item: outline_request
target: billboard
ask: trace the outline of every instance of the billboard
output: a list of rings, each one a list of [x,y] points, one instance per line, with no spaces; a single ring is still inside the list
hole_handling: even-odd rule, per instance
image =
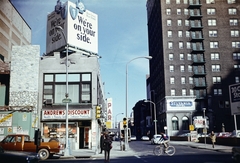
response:
[[[58,1],[54,11],[47,16],[46,47],[46,53],[47,55],[56,51],[60,51],[64,49],[67,44],[71,47],[75,49],[79,49],[85,52],[94,54],[98,54],[98,16],[94,13],[84,9],[84,5],[80,2],[74,3],[68,1],[62,5],[60,1]],[[61,27],[62,31],[58,28]]]
[[[231,110],[231,114],[233,115],[240,114],[240,84],[232,84],[234,85],[229,85],[229,92],[230,98]]]

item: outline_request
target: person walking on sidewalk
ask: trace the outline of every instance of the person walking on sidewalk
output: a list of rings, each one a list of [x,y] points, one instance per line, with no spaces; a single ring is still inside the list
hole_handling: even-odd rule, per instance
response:
[[[112,148],[112,141],[110,137],[106,132],[104,135],[103,146],[105,157],[105,162],[109,162],[110,155],[110,151]]]
[[[101,133],[100,140],[100,147],[101,149],[100,154],[102,154],[103,148],[103,143],[104,137],[103,133]]]
[[[214,144],[216,141],[216,136],[214,132],[212,131],[210,135],[210,137],[212,142],[212,146],[214,149]]]

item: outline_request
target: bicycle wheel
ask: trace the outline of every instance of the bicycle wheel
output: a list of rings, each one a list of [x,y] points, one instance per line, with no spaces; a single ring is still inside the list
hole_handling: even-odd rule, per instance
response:
[[[160,156],[162,154],[162,150],[163,151],[161,146],[157,146],[153,149],[153,153],[158,156]]]
[[[166,151],[166,153],[170,156],[174,155],[175,153],[175,147],[171,146],[169,146]]]

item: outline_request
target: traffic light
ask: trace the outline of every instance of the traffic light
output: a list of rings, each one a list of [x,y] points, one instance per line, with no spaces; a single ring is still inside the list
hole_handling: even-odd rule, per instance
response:
[[[96,118],[101,118],[101,107],[100,106],[96,106]]]
[[[127,118],[123,118],[123,127],[126,128],[127,126]]]

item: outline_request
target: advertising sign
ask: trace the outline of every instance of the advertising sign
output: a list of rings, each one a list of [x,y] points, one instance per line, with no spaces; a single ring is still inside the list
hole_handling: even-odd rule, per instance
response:
[[[62,5],[59,1],[55,7],[55,11],[49,14],[47,18],[47,28],[46,53],[48,54],[52,53],[56,51],[63,50],[67,44],[71,47],[77,49],[90,53],[97,54],[98,52],[98,16],[94,13],[84,9],[84,5],[80,2],[73,3],[68,1]]]
[[[167,110],[187,110],[192,111],[190,110],[195,110],[195,101],[194,101],[195,99],[194,98],[182,97],[175,98],[173,97],[168,97],[167,100]]]
[[[112,128],[112,98],[107,98],[107,118],[106,127],[108,128]]]
[[[229,88],[230,101],[231,105],[231,113],[232,115],[236,115],[240,114],[240,84],[232,84],[234,85],[230,85]]]

